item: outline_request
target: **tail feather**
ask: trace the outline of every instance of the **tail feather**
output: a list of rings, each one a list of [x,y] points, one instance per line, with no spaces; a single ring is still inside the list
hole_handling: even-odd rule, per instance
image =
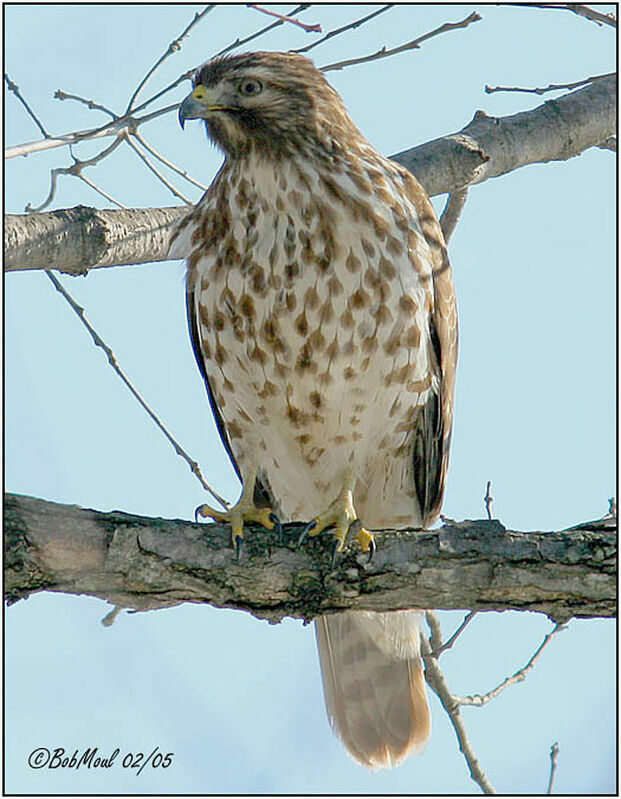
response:
[[[352,756],[362,764],[371,768],[389,768],[398,764],[409,754],[421,752],[430,736],[430,718],[420,654],[419,611],[400,611],[385,613],[348,611],[316,619],[316,630],[326,707],[331,726]]]

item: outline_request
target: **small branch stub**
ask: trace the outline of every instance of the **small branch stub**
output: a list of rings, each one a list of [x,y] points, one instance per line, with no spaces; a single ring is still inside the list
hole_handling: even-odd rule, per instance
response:
[[[484,502],[486,507],[486,511],[488,520],[493,520],[493,512],[492,508],[493,498],[490,493],[491,485],[491,481],[487,481],[486,493],[484,497]]]

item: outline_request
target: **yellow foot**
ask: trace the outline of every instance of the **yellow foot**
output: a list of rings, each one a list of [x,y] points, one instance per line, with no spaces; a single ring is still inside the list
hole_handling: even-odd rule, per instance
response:
[[[275,515],[270,508],[258,508],[254,504],[245,502],[241,499],[235,506],[226,511],[217,510],[206,504],[199,506],[195,512],[195,518],[202,517],[209,517],[217,521],[231,524],[232,532],[232,544],[239,554],[241,547],[241,542],[243,538],[243,527],[245,522],[256,522],[268,529],[273,529],[277,520]]]
[[[304,529],[300,538],[300,543],[308,536],[313,537],[318,535],[324,530],[330,527],[335,527],[334,534],[336,541],[335,554],[342,551],[350,533],[354,534],[363,552],[372,552],[375,548],[373,536],[363,527],[354,509],[351,489],[345,488],[326,511],[309,523]]]

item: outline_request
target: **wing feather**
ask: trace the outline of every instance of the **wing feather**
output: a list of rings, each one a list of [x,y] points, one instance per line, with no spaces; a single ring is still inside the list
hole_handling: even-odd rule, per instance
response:
[[[198,300],[194,286],[194,282],[189,272],[187,281],[186,296],[186,305],[188,325],[192,346],[197,364],[205,384],[210,405],[221,440],[238,477],[242,481],[240,470],[236,462],[223,418],[221,414],[208,377],[204,356],[202,350],[198,325]]]
[[[433,308],[429,321],[430,343],[430,361],[438,379],[436,391],[430,393],[427,403],[415,417],[414,454],[416,491],[420,502],[424,527],[429,526],[439,515],[444,493],[452,432],[453,408],[458,346],[457,310],[451,267],[443,234],[431,203],[422,187],[411,174],[404,169],[406,194],[415,206],[423,234],[431,252],[433,285]]]

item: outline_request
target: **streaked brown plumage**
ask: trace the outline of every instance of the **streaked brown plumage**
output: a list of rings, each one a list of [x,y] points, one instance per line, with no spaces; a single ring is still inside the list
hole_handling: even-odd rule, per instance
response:
[[[199,512],[232,522],[234,540],[242,535],[244,521],[255,519],[269,526],[272,509],[283,520],[319,520],[311,535],[334,523],[341,547],[353,518],[359,518],[367,530],[429,525],[437,516],[442,502],[450,442],[457,345],[457,319],[451,272],[442,233],[428,198],[412,175],[374,150],[351,121],[341,99],[311,62],[300,55],[264,52],[223,58],[207,63],[196,73],[194,91],[181,106],[180,119],[204,118],[209,136],[225,151],[225,162],[202,200],[183,222],[177,235],[188,256],[187,298],[192,341],[224,443],[243,483],[239,504],[225,515],[203,505]],[[317,635],[326,704],[332,726],[355,758],[369,767],[391,766],[424,746],[429,734],[429,716],[419,651],[418,612],[406,611],[385,614],[349,612],[317,620]],[[357,535],[363,547],[368,547],[372,536],[364,530]]]

